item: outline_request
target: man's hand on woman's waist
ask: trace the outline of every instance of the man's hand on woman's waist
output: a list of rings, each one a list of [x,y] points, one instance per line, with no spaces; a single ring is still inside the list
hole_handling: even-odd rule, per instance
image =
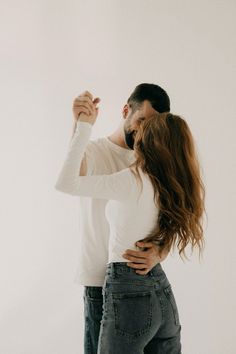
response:
[[[164,252],[160,258],[160,256],[158,246],[151,242],[137,242],[138,247],[147,248],[147,250],[143,251],[138,251],[127,249],[123,255],[121,256],[124,258],[129,260],[130,262],[127,263],[128,266],[132,268],[137,269],[136,273],[144,275],[148,273],[155,265],[163,261],[167,256],[169,252],[169,251]]]

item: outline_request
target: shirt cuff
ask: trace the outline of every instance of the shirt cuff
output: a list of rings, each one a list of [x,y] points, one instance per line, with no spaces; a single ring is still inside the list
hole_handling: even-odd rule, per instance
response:
[[[78,120],[77,119],[76,128],[76,132],[77,130],[90,131],[92,129],[92,125],[91,123]]]

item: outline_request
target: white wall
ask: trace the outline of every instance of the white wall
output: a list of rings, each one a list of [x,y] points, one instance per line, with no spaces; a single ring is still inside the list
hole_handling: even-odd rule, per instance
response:
[[[172,112],[183,115],[189,123],[196,140],[203,170],[207,194],[208,224],[205,231],[206,245],[203,262],[199,263],[196,255],[189,262],[183,263],[176,253],[162,264],[172,284],[178,305],[182,324],[182,345],[184,354],[232,354],[236,352],[234,333],[235,323],[235,236],[234,230],[235,192],[235,96],[235,17],[236,3],[232,1],[190,1],[112,0],[88,1],[62,0],[20,1],[8,0],[0,3],[1,75],[1,140],[1,187],[0,308],[0,354],[79,354],[83,352],[83,287],[73,283],[79,249],[76,199],[59,193],[53,188],[66,153],[72,130],[72,102],[76,95],[87,89],[101,98],[100,115],[93,131],[93,137],[109,134],[120,123],[122,106],[136,85],[142,82],[156,83],[166,89],[170,96]]]

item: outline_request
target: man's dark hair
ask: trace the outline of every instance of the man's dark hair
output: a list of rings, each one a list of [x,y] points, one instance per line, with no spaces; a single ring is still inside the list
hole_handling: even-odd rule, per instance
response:
[[[164,89],[157,85],[148,83],[143,83],[138,85],[128,99],[127,102],[131,108],[133,113],[134,112],[140,108],[144,100],[148,100],[152,106],[155,110],[161,113],[166,112],[170,112],[170,100],[168,95]]]

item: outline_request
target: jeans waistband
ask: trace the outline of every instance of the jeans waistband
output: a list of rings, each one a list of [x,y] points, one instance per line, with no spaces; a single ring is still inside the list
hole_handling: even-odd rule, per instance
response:
[[[128,262],[111,262],[107,264],[107,268],[106,273],[113,274],[115,274],[118,270],[118,272],[127,273],[135,273],[136,269],[129,267],[126,263]],[[160,263],[158,263],[150,270],[148,274],[155,276],[160,276],[164,274],[166,274],[165,273]]]

